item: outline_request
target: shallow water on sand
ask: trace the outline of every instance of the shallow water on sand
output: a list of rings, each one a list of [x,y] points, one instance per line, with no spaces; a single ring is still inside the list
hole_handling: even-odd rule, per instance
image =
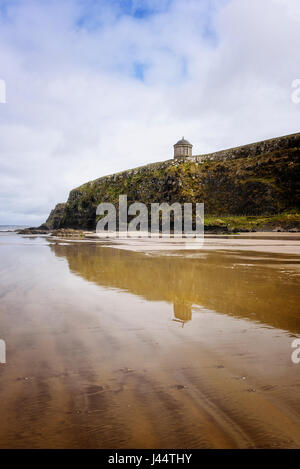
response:
[[[143,448],[239,448],[300,447],[300,366],[291,362],[291,342],[300,335],[300,256],[242,251],[197,251],[137,252],[105,247],[98,243],[79,243],[54,241],[43,237],[24,237],[6,233],[0,235],[0,338],[5,340],[7,348],[7,364],[0,364],[0,447]]]

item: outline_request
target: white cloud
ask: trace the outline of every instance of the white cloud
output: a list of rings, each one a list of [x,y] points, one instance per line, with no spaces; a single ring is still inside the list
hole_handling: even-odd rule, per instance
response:
[[[172,157],[172,145],[183,133],[194,145],[194,153],[200,153],[298,131],[300,110],[291,100],[291,82],[300,76],[298,53],[300,42],[300,3],[293,0],[223,0],[207,1],[191,0],[156,3],[139,0],[132,6],[133,10],[152,7],[152,13],[141,18],[125,14],[112,2],[81,2],[77,0],[30,1],[18,0],[10,3],[0,19],[0,75],[7,83],[7,104],[0,104],[0,223],[41,223],[55,203],[66,200],[69,190],[85,181],[124,169]]]

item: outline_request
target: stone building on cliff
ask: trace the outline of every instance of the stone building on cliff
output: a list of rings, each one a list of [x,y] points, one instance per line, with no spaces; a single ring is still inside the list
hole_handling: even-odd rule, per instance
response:
[[[174,158],[191,157],[192,155],[192,149],[193,145],[182,137],[181,141],[180,139],[175,145],[174,143]]]

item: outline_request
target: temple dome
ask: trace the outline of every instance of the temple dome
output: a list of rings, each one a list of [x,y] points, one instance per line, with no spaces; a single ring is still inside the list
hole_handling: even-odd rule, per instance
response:
[[[182,139],[178,141],[175,145],[191,145],[192,147],[192,144],[188,141],[182,137]]]

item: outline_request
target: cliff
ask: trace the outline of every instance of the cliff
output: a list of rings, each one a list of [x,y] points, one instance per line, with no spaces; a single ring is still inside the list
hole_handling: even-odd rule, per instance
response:
[[[300,144],[300,133],[299,133],[209,154],[151,164],[100,178],[86,183],[71,191],[66,204],[58,204],[49,217],[44,226],[50,229],[65,228],[96,229],[96,207],[101,202],[111,202],[117,205],[119,194],[127,194],[129,203],[136,201],[144,202],[148,205],[152,202],[194,202],[204,202],[206,216],[268,216],[299,210]]]
[[[66,203],[58,203],[52,211],[51,211],[49,216],[45,223],[41,226],[47,229],[56,229],[60,228],[62,217],[63,219],[65,209],[66,207]]]

